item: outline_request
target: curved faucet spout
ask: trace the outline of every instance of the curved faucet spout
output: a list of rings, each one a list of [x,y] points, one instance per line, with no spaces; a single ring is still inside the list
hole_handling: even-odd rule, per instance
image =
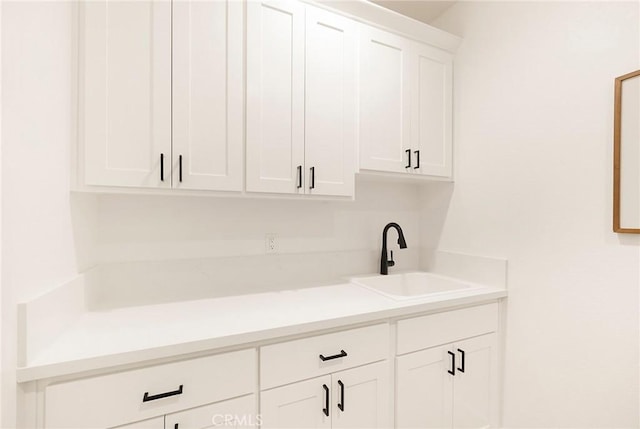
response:
[[[388,266],[393,266],[396,264],[393,260],[393,253],[390,260],[388,260],[387,251],[387,233],[390,228],[396,228],[398,235],[398,244],[401,249],[407,248],[405,238],[401,227],[395,222],[391,222],[386,225],[383,230],[382,239],[382,249],[380,271],[380,275],[388,275]]]

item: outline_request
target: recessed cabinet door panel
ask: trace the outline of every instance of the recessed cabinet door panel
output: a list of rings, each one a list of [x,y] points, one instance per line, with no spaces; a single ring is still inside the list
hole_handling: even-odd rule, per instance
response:
[[[333,410],[331,404],[331,391],[327,399],[327,391],[324,387],[331,390],[331,376],[328,375],[261,392],[261,411],[262,423],[261,428],[265,429],[270,428],[276,429],[331,428],[331,414]],[[328,410],[329,416],[323,411]]]
[[[333,402],[333,429],[361,428],[366,429],[373,429],[377,428],[384,429],[393,427],[390,421],[390,401],[389,368],[388,362],[386,361],[336,373],[332,375],[333,385],[332,392]]]
[[[286,193],[304,193],[304,186],[299,187],[298,166],[302,166],[304,161],[304,4],[296,2],[272,2],[250,1],[247,5],[247,132],[246,153],[247,191]]]
[[[360,34],[359,107],[359,125],[360,168],[396,172],[405,172],[407,163],[405,149],[409,148],[410,133],[411,107],[409,60],[411,44],[408,40],[392,34],[362,25]]]
[[[497,406],[498,400],[497,395],[498,391],[497,382],[497,340],[495,334],[490,334],[463,341],[455,344],[454,350],[457,354],[457,366],[461,367],[461,355],[464,350],[464,373],[456,371],[454,391],[453,396],[454,409],[453,428],[476,428],[497,427]]]
[[[356,51],[355,22],[340,16],[312,7],[306,7],[306,81],[305,104],[305,164],[308,172],[307,189],[309,194],[351,196],[354,192],[354,173],[356,134]]]
[[[415,141],[412,145],[413,151],[419,150],[419,168],[410,170],[421,174],[447,177],[451,177],[452,161],[452,55],[424,45],[417,45],[417,62],[416,66],[417,74],[417,91],[413,92],[416,99],[414,110],[415,116],[412,122]],[[417,155],[414,151],[414,157],[417,165]]]
[[[84,175],[86,184],[97,185],[145,187],[170,187],[171,137],[171,4],[167,2],[135,1],[91,1],[82,3],[80,15],[82,19],[81,34],[81,135],[84,151]],[[164,180],[161,180],[161,155],[164,155]]]
[[[396,359],[397,394],[396,405],[396,428],[450,428],[452,424],[452,401],[453,377],[446,371],[451,370],[448,347],[437,347],[409,354]]]
[[[181,1],[173,3],[173,184],[175,188],[210,190],[242,190],[243,147],[243,7],[241,2],[230,0],[226,1]]]
[[[165,416],[165,429],[199,429],[217,427],[244,429],[257,427],[256,399],[254,394],[195,408],[189,410],[171,414]]]
[[[112,428],[113,429],[164,429],[165,425],[164,416],[159,417],[155,418],[137,422]]]

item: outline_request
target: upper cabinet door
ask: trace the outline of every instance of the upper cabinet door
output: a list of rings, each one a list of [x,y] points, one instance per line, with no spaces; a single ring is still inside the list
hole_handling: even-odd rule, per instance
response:
[[[413,152],[415,165],[412,171],[422,174],[444,177],[450,177],[452,173],[452,70],[453,56],[446,52],[421,44],[415,43],[416,54],[411,59],[416,62],[412,67],[415,81],[413,94],[412,141],[411,148]]]
[[[171,4],[167,2],[139,1],[89,1],[81,5],[81,115],[85,183],[91,185],[150,187],[170,187],[171,137]]]
[[[175,188],[207,190],[223,190],[238,191],[242,190],[243,172],[243,7],[241,2],[230,0],[226,1],[179,1],[173,3],[173,182]]]
[[[283,193],[305,193],[303,180],[304,144],[304,4],[294,1],[271,2],[265,1],[248,1],[247,7],[247,126],[246,147],[247,191]]]
[[[306,56],[305,127],[305,164],[307,172],[307,192],[311,194],[349,196],[354,195],[354,184],[356,141],[356,23],[346,18],[314,7],[306,7]]]
[[[405,172],[408,164],[408,157],[405,151],[410,148],[411,93],[410,88],[410,72],[409,68],[412,43],[407,39],[363,25],[360,30],[360,59],[359,82],[360,91],[359,110],[359,130],[360,168],[366,169],[396,172]]]

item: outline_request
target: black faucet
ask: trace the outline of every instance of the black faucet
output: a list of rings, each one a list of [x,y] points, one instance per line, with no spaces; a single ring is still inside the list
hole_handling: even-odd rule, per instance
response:
[[[384,227],[382,237],[382,249],[380,269],[380,275],[388,275],[388,266],[394,266],[395,262],[393,260],[393,251],[391,251],[391,258],[389,261],[387,258],[387,234],[388,230],[392,227],[396,229],[398,233],[398,244],[401,249],[407,248],[406,242],[401,227],[397,223],[391,222],[393,223],[389,223]]]

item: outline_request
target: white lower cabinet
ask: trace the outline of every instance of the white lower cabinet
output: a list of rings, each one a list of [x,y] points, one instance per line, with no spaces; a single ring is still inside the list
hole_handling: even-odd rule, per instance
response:
[[[381,323],[261,345],[258,350],[254,348],[78,379],[54,381],[43,385],[43,398],[39,428],[186,429],[213,427],[280,429],[325,428],[329,429],[446,428],[498,428],[499,397],[498,392],[498,304],[494,302],[398,320],[395,324]],[[395,368],[390,367],[395,358]]]
[[[257,415],[255,412],[255,396],[254,394],[202,406],[191,409],[121,426],[118,426],[111,429],[198,429],[216,427],[234,428],[238,429],[251,428],[257,427]]]
[[[198,429],[214,427],[237,428],[252,428],[257,427],[256,400],[254,395],[249,395],[232,399],[184,411],[171,414],[165,416],[164,425],[164,429]]]
[[[382,428],[389,428],[390,388],[388,378],[389,370],[387,361],[383,361],[295,383],[285,386],[261,392],[261,406],[262,428]]]
[[[49,384],[44,390],[44,427],[69,429],[104,428],[116,427],[137,422],[133,427],[156,427],[156,417],[178,415],[185,410],[193,410],[206,404],[219,403],[228,399],[254,394],[257,382],[256,349],[244,350],[98,376]]]
[[[498,426],[498,360],[497,325],[497,306],[493,304],[431,315],[399,322],[398,328],[399,350],[411,351],[396,358],[396,428],[489,428]],[[405,350],[410,344],[408,334],[411,330],[415,336],[421,326],[426,333],[440,326],[438,335],[423,335],[424,339],[412,342],[417,346],[421,343],[429,345],[422,349]],[[429,344],[438,336],[447,342],[442,345]],[[479,336],[478,331],[485,332]],[[449,324],[437,323],[445,321]]]

